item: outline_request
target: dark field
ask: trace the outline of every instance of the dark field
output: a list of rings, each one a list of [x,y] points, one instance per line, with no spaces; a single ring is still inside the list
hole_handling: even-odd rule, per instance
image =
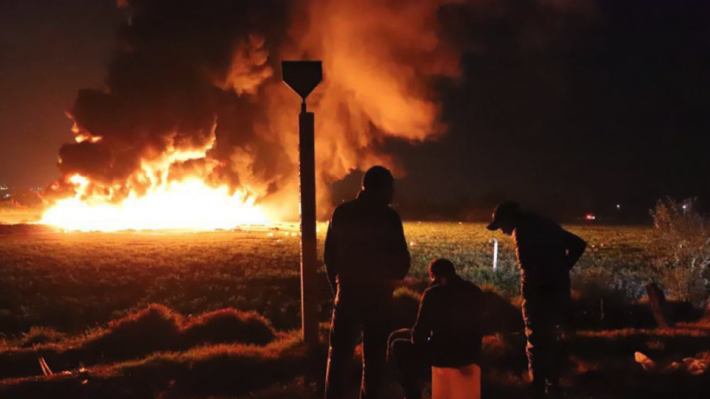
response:
[[[0,226],[0,325],[6,334],[22,333],[32,326],[41,325],[74,332],[98,325],[154,303],[164,304],[184,314],[194,314],[226,307],[259,311],[281,329],[295,328],[298,322],[299,254],[296,226],[282,226],[280,230],[232,231],[195,233],[137,232],[111,233],[63,233],[32,226]],[[412,279],[425,279],[427,264],[432,258],[444,256],[454,261],[465,276],[510,298],[517,297],[519,278],[510,239],[497,235],[500,240],[499,271],[492,271],[492,244],[488,241],[495,236],[477,224],[411,222],[404,225],[413,260]],[[590,242],[590,249],[575,269],[574,287],[581,292],[603,289],[638,298],[648,277],[644,248],[649,230],[642,228],[577,227],[571,229]],[[327,302],[330,292],[324,277],[321,283],[322,298]],[[321,245],[326,225],[321,224],[318,231]],[[326,304],[323,311],[326,316],[330,307]]]
[[[0,331],[3,335],[0,363],[0,397],[60,397],[122,397],[200,398],[205,397],[311,397],[299,377],[305,368],[319,369],[322,365],[307,364],[296,330],[299,323],[298,237],[294,226],[260,230],[195,233],[161,232],[87,233],[60,233],[36,226],[4,226],[0,226]],[[656,330],[647,305],[636,301],[644,295],[643,284],[654,278],[647,249],[650,228],[574,226],[569,228],[588,241],[591,247],[574,270],[575,324],[581,331],[564,340],[571,356],[566,381],[572,397],[586,398],[639,397],[666,397],[673,392],[692,398],[699,389],[708,387],[706,375],[691,376],[682,358],[707,359],[709,336],[700,312],[685,310],[685,321],[677,330]],[[485,287],[497,309],[486,339],[485,388],[489,398],[517,397],[522,388],[525,363],[517,302],[518,277],[510,238],[490,234],[479,224],[409,222],[404,227],[414,262],[406,285],[412,290],[399,292],[399,325],[410,323],[416,308],[416,294],[425,284],[427,262],[442,255],[455,261],[463,275]],[[332,300],[325,279],[321,274],[322,321],[328,321]],[[658,361],[658,371],[645,372],[633,359],[637,350]],[[54,372],[69,371],[64,375],[21,379],[42,374],[38,359],[43,356]],[[492,236],[500,240],[499,270],[492,271]],[[665,369],[675,361],[683,364],[674,371]],[[204,313],[230,307],[237,312]],[[326,225],[319,225],[321,244]],[[244,312],[253,310],[263,318]]]

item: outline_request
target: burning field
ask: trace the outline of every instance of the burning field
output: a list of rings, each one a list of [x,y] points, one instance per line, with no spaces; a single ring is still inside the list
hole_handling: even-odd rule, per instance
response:
[[[457,77],[460,51],[444,35],[439,15],[461,5],[449,0],[404,3],[395,1],[344,2],[332,0],[239,2],[227,0],[196,1],[124,0],[118,2],[129,17],[118,30],[117,42],[103,88],[81,90],[67,114],[73,122],[73,142],[60,147],[58,165],[62,177],[48,187],[43,197],[49,207],[40,222],[67,230],[106,231],[153,229],[185,229],[208,230],[297,219],[298,215],[297,190],[297,126],[298,100],[281,81],[279,63],[283,59],[323,59],[325,81],[312,97],[310,109],[316,113],[316,131],[318,199],[325,213],[329,207],[329,185],[356,170],[383,163],[397,170],[396,160],[383,149],[386,141],[422,142],[444,133],[434,82]]]

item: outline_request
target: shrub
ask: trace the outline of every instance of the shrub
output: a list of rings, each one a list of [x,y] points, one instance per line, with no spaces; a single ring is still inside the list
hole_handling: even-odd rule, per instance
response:
[[[710,230],[710,220],[698,211],[695,199],[687,199],[683,201],[677,201],[669,198],[664,200],[660,200],[651,212],[654,222],[654,238],[651,249],[654,269],[661,283],[670,295],[684,300],[699,301],[705,300],[708,295],[710,284],[708,280],[708,266],[710,262],[710,241],[708,237]]]
[[[273,341],[276,335],[268,320],[254,312],[243,312],[232,309],[223,309],[203,314],[189,320],[184,327],[183,333],[187,342],[192,346],[201,343],[225,343],[238,342],[248,344],[265,345]]]
[[[33,346],[60,342],[65,338],[65,334],[49,327],[33,326],[28,333],[23,334],[20,344],[21,347],[33,347]]]
[[[163,305],[153,304],[142,310],[109,323],[106,329],[98,329],[84,336],[68,336],[47,327],[34,327],[17,342],[14,348],[6,342],[0,353],[0,379],[4,378],[37,375],[41,372],[37,362],[37,357],[44,357],[53,368],[60,370],[74,369],[81,364],[89,366],[145,357],[153,353],[173,351],[186,351],[211,344],[228,344],[246,346],[258,345],[259,347],[274,344],[278,335],[265,318],[253,312],[244,312],[233,309],[224,309],[189,318],[185,318]]]
[[[109,323],[108,328],[98,336],[88,339],[84,347],[87,352],[97,356],[124,359],[134,358],[156,351],[168,350],[176,346],[181,324],[181,316],[163,305],[154,304],[141,311]]]
[[[307,350],[296,334],[282,334],[279,339],[266,346],[256,346],[240,344],[196,347],[186,351],[175,351],[155,353],[136,359],[93,368],[89,367],[85,378],[72,373],[58,373],[49,378],[34,378],[6,380],[0,384],[0,397],[18,399],[59,398],[122,399],[131,398],[222,398],[246,395],[253,397],[252,392],[292,380],[304,371]],[[32,359],[37,368],[37,356]]]

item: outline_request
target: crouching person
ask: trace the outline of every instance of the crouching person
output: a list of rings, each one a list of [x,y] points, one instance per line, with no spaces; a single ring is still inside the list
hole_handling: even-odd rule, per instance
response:
[[[482,328],[483,298],[482,291],[474,284],[463,279],[457,275],[453,263],[446,259],[436,259],[429,264],[431,284],[422,297],[416,322],[413,329],[397,330],[390,338],[390,356],[395,362],[407,399],[420,399],[422,395],[420,386],[422,381],[427,379],[432,367],[458,369],[480,364],[482,341]]]

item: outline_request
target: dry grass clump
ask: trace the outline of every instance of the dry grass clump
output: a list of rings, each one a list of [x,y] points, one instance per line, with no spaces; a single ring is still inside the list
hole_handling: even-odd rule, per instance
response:
[[[242,312],[229,308],[206,313],[194,318],[190,318],[183,324],[181,333],[184,340],[193,345],[197,343],[208,343],[212,344],[219,343],[239,342],[248,344],[263,345],[270,343],[275,339],[276,335],[268,320],[254,312]]]
[[[24,334],[23,335],[19,343],[19,347],[34,347],[34,346],[60,342],[66,338],[66,334],[58,331],[50,327],[37,326],[33,326],[30,331]]]
[[[114,359],[127,359],[153,352],[169,350],[175,347],[180,340],[182,317],[163,305],[151,305],[145,309],[109,323],[106,329],[93,334],[80,347],[83,352],[90,354],[92,358],[98,356]]]
[[[37,362],[38,357],[44,357],[51,366],[59,370],[70,370],[85,365],[105,364],[118,361],[143,358],[153,353],[171,351],[182,351],[208,344],[223,343],[238,343],[250,345],[265,345],[274,341],[278,336],[267,320],[252,312],[241,312],[232,308],[208,313],[192,318],[186,318],[163,305],[153,304],[145,309],[109,323],[105,329],[96,330],[85,336],[65,337],[47,329],[35,329],[33,334],[22,340],[19,348],[13,348],[0,352],[0,378],[29,376],[42,374]],[[33,348],[27,348],[27,342],[38,342]],[[40,343],[51,338],[52,342]]]
[[[290,334],[265,346],[258,346],[239,344],[198,347],[186,351],[156,353],[141,359],[94,367],[82,372],[66,373],[44,378],[30,378],[0,381],[0,397],[9,397],[17,399],[64,398],[106,399],[143,398],[231,397],[248,393],[292,380],[303,372],[305,350],[297,334]]]

